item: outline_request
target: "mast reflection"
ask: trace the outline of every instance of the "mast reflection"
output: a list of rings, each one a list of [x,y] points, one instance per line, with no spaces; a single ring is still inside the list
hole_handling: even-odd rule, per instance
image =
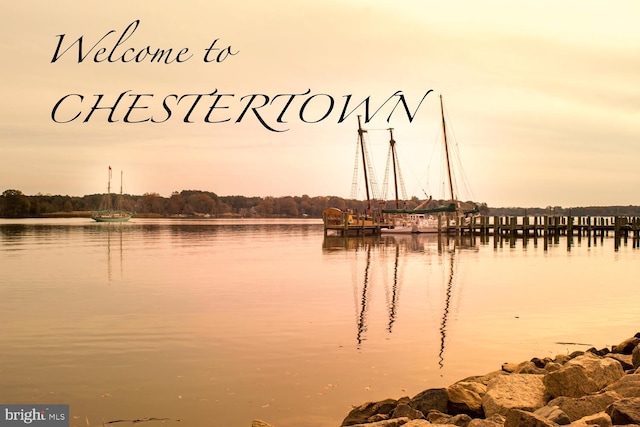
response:
[[[456,269],[456,252],[463,250],[477,250],[475,240],[467,241],[457,236],[415,235],[359,236],[352,237],[326,236],[323,242],[323,251],[327,254],[343,251],[356,253],[350,257],[355,266],[353,288],[356,325],[356,345],[359,350],[366,340],[369,324],[369,311],[374,309],[371,305],[371,297],[377,282],[382,282],[386,293],[385,313],[388,317],[385,328],[385,333],[392,334],[400,312],[400,296],[406,267],[410,268],[424,261],[425,256],[437,256],[436,264],[443,266],[443,294],[442,312],[437,323],[437,329],[439,336],[438,363],[440,368],[444,368],[444,356],[450,319],[452,297],[454,293]],[[364,260],[357,255],[364,251]],[[428,283],[429,287],[438,285]],[[430,260],[427,265],[433,265]]]
[[[445,347],[446,329],[452,292],[454,275],[455,269],[455,250],[450,250],[450,260],[449,277],[447,283],[445,294],[445,302],[443,311],[442,320],[440,327],[440,332],[441,338],[439,356],[439,367],[442,369],[444,366],[444,353]]]
[[[116,236],[113,237],[115,241],[117,238],[117,253],[119,257],[120,275],[121,280],[123,277],[123,223],[102,223],[97,226],[106,228],[107,236],[107,275],[109,284],[113,281],[113,271],[112,250],[112,234]]]

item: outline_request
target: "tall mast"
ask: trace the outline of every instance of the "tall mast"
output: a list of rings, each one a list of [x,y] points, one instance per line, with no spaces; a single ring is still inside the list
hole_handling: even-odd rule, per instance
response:
[[[363,163],[364,177],[365,182],[366,192],[368,207],[368,214],[371,210],[371,203],[369,189],[369,184],[368,179],[366,158],[365,153],[364,141],[363,134],[367,131],[361,128],[361,117],[362,116],[358,115],[358,132],[361,151]]]
[[[395,145],[396,141],[393,138],[393,128],[389,128],[390,134],[390,142],[392,158],[393,165],[394,181],[395,197],[396,205],[396,209],[399,209],[399,203],[398,184],[396,166],[397,162],[396,161],[396,154]]]
[[[110,191],[111,185],[112,170],[110,166],[109,165],[108,174],[108,183],[107,202],[107,209],[110,210],[112,209],[111,198],[110,193],[111,195],[111,189]]]
[[[453,202],[455,199],[454,191],[453,187],[451,169],[450,165],[449,152],[447,140],[447,135],[445,121],[443,106],[442,95],[440,95],[440,99],[442,119],[442,124],[444,140],[444,144],[446,157],[447,170],[448,176],[451,199]]]

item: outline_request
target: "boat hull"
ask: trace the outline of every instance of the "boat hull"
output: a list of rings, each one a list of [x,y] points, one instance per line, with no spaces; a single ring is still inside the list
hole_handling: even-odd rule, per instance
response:
[[[95,212],[91,217],[94,221],[99,222],[126,222],[131,218],[131,214],[125,211],[101,211],[99,212]]]
[[[97,222],[124,222],[128,221],[131,217],[92,217],[93,220]]]

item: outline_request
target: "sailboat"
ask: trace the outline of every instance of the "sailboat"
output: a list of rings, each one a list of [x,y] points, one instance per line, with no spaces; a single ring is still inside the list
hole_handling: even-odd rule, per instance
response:
[[[121,180],[120,193],[116,201],[116,209],[113,208],[111,197],[111,185],[112,171],[111,166],[109,166],[108,173],[108,190],[101,205],[101,210],[93,212],[91,218],[98,222],[123,222],[127,221],[132,217],[132,213],[122,209],[122,171],[121,174]]]
[[[421,208],[432,199],[426,201],[414,209],[400,209],[396,203],[396,209],[383,209],[381,213],[389,215],[388,221],[392,224],[387,228],[382,229],[381,232],[386,233],[404,234],[407,233],[437,233],[447,226],[449,220],[455,221],[455,217],[459,213],[459,209],[454,189],[452,174],[450,163],[450,158],[443,104],[442,95],[440,95],[440,102],[441,110],[443,139],[449,188],[451,198],[450,202],[446,205],[433,208]],[[438,215],[441,213],[453,213],[453,218],[449,218],[446,214],[443,222]]]

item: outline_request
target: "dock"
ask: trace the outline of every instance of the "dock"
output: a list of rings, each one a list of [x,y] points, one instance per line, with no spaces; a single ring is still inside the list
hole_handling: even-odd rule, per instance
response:
[[[346,212],[333,208],[328,208],[323,210],[322,215],[324,227],[324,232],[325,236],[331,232],[343,236],[358,236],[380,234],[383,227],[387,228],[391,225],[386,223],[381,215],[375,212],[371,215]]]
[[[505,239],[511,240],[544,238],[549,240],[557,239],[561,236],[575,237],[580,241],[583,237],[589,240],[599,238],[611,235],[615,237],[616,249],[621,242],[627,243],[631,239],[634,248],[640,248],[640,217],[614,216],[573,216],[569,215],[521,216],[497,216],[478,215],[468,217],[460,216],[453,220],[441,220],[442,226],[440,233],[451,235],[468,235],[485,237],[493,236],[495,242]],[[379,234],[383,228],[388,228],[390,223],[385,222],[383,215],[374,215],[369,217],[353,215],[337,210],[326,209],[323,213],[323,219],[325,235],[331,232],[344,236],[355,235]],[[568,239],[569,245],[572,239]]]

